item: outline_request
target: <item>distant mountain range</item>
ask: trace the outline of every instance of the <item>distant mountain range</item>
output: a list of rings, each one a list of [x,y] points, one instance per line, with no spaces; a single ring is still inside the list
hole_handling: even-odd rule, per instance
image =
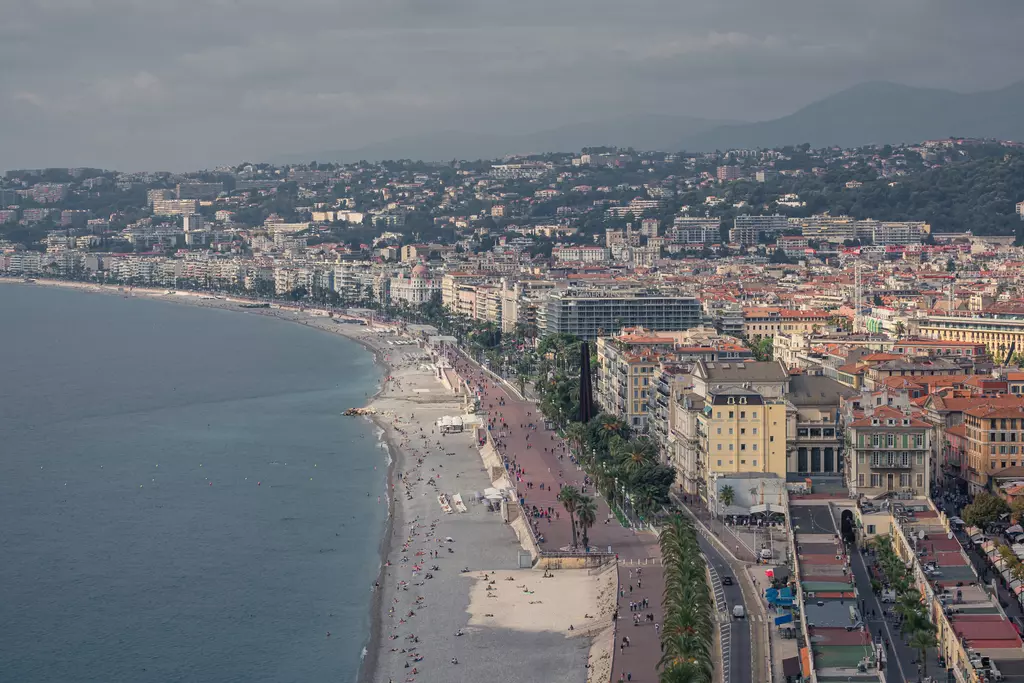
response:
[[[806,106],[792,114],[770,121],[719,126],[711,130],[681,135],[670,149],[709,151],[736,148],[777,147],[808,142],[814,147],[837,145],[844,147],[872,144],[912,143],[930,139],[954,137],[974,137],[1024,141],[1024,81],[995,91],[962,94],[946,90],[917,88],[882,81],[858,85]]]
[[[805,143],[817,147],[835,145],[846,147],[861,145],[910,142],[949,137],[980,137],[1024,141],[1024,81],[998,90],[965,94],[939,89],[916,88],[882,81],[857,85],[806,106],[789,115],[767,121],[749,123],[723,122],[684,116],[662,115],[637,115],[563,126],[528,134],[509,135],[448,131],[397,138],[352,149],[283,156],[278,163],[339,162],[408,158],[421,160],[486,159],[512,154],[577,151],[588,146],[632,147],[640,150],[689,151],[710,151],[734,148],[766,148]]]
[[[428,134],[405,136],[352,149],[285,155],[275,160],[279,163],[304,163],[309,161],[347,163],[363,160],[406,159],[437,161],[456,159],[470,160],[499,158],[506,155],[554,152],[573,152],[589,146],[631,147],[643,150],[668,149],[682,136],[694,135],[720,126],[723,122],[684,116],[662,115],[637,115],[566,125],[533,133],[509,135],[465,132],[451,130]]]

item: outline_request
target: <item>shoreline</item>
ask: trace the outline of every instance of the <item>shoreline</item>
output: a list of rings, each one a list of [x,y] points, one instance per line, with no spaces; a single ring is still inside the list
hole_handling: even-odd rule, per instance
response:
[[[599,611],[610,590],[584,570],[561,570],[543,582],[537,569],[518,569],[518,555],[522,548],[513,528],[495,512],[487,512],[471,493],[492,486],[474,428],[460,434],[429,437],[438,416],[463,413],[463,397],[446,389],[436,375],[435,357],[395,324],[379,324],[346,313],[260,301],[243,297],[147,288],[129,289],[123,286],[40,279],[33,282],[0,277],[0,283],[60,287],[94,293],[155,300],[273,317],[338,335],[355,342],[371,353],[372,362],[381,369],[380,384],[364,405],[376,411],[365,416],[378,432],[379,445],[390,457],[385,477],[386,519],[379,546],[378,588],[371,588],[369,632],[361,644],[358,667],[353,679],[361,683],[407,680],[423,683],[489,676],[499,682],[518,680],[517,671],[547,672],[549,679],[583,683],[593,674],[605,679],[604,666],[583,667],[604,659],[597,645],[608,636],[579,628],[571,638],[565,632],[569,621],[583,622],[583,611]],[[411,567],[428,548],[446,549],[440,539],[454,536],[456,556],[433,559],[441,568],[429,582]],[[539,607],[542,601],[509,595],[509,585],[487,587],[483,577],[498,572],[543,594],[549,606]],[[469,514],[444,515],[433,498],[454,484],[463,489]],[[426,618],[429,630],[415,632],[417,645],[395,639]],[[417,675],[401,667],[408,647],[418,651]],[[478,649],[499,653],[483,661],[473,661]],[[405,606],[413,584],[423,595]],[[458,654],[458,671],[452,671],[445,659]],[[397,626],[396,607],[411,614]],[[270,308],[239,308],[246,303],[269,303]],[[461,483],[447,477],[456,468]],[[511,677],[494,676],[495,666]],[[364,324],[336,323],[338,318]],[[411,617],[416,610],[430,616]],[[455,572],[456,565],[472,570]],[[406,536],[396,533],[400,524]]]

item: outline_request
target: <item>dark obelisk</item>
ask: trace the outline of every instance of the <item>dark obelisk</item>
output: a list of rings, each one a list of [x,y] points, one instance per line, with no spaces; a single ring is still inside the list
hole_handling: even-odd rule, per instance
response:
[[[581,345],[580,394],[579,421],[584,424],[588,423],[594,416],[593,390],[591,378],[589,345],[586,341],[582,341]]]

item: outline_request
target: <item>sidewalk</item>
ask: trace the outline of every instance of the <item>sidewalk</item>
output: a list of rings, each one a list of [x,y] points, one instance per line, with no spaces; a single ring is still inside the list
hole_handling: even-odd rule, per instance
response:
[[[540,548],[543,553],[571,550],[572,531],[567,514],[556,496],[563,485],[575,485],[589,495],[593,495],[598,508],[597,523],[589,532],[591,548],[618,555],[620,585],[625,594],[618,597],[618,617],[612,667],[612,682],[618,681],[619,674],[631,673],[633,682],[656,683],[658,679],[657,665],[660,658],[660,640],[653,624],[663,622],[661,601],[664,584],[660,562],[660,549],[656,534],[622,527],[611,512],[606,502],[593,488],[584,486],[585,473],[569,460],[567,444],[554,432],[544,428],[544,419],[536,405],[518,397],[501,382],[461,354],[451,358],[455,371],[481,396],[481,407],[486,423],[492,423],[491,435],[498,446],[498,454],[522,470],[520,476],[509,470],[509,478],[528,510],[553,511],[550,515],[529,519],[546,539]],[[636,614],[653,613],[656,621],[634,626],[629,608],[631,582],[633,586],[633,601],[649,598],[649,608]],[[624,634],[631,640],[628,648],[619,648]],[[642,578],[635,576],[637,566],[642,569]],[[642,581],[642,586],[635,585],[638,578]]]

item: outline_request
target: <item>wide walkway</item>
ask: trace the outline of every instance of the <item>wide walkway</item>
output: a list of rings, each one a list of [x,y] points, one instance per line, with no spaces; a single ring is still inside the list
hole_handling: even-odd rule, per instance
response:
[[[607,504],[585,480],[585,473],[570,461],[566,443],[553,431],[545,429],[544,420],[536,404],[518,399],[505,386],[464,356],[453,352],[448,359],[462,379],[480,396],[481,408],[499,452],[513,467],[508,474],[528,510],[544,511],[546,515],[532,519],[538,532],[545,537],[542,549],[549,552],[570,550],[572,534],[568,516],[557,497],[561,485],[573,485],[593,496],[598,508],[598,521],[589,532],[589,542],[593,550],[615,553],[618,557],[620,591],[612,681],[617,682],[620,676],[632,675],[631,680],[640,683],[655,683],[658,679],[656,667],[660,657],[660,642],[655,624],[660,628],[663,618],[661,602],[664,588],[657,537],[653,533],[624,528],[618,523]],[[638,602],[648,598],[648,608],[630,612],[629,601]],[[634,626],[633,614],[653,614],[655,618]],[[629,638],[629,647],[620,648],[623,635]]]

